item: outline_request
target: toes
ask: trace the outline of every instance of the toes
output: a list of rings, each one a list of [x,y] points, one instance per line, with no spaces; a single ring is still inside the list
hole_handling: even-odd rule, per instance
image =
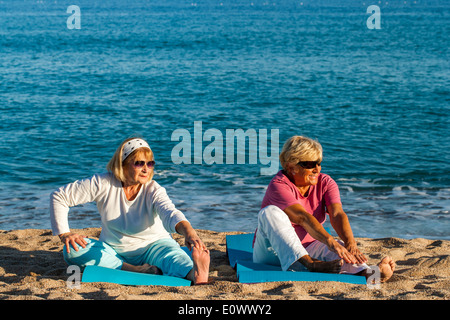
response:
[[[392,258],[388,256],[384,257],[381,261],[380,264],[385,264],[389,265],[389,266],[392,270],[393,271],[395,270],[396,264]]]

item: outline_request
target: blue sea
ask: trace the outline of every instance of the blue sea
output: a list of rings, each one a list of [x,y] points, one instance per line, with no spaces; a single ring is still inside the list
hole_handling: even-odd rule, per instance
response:
[[[219,231],[254,231],[258,211],[267,186],[273,175],[261,173],[268,165],[258,152],[257,163],[249,161],[252,150],[250,140],[244,149],[245,161],[206,162],[201,157],[211,142],[224,140],[228,129],[257,132],[259,152],[283,143],[292,135],[305,135],[320,141],[324,150],[322,172],[330,175],[339,185],[344,209],[349,218],[354,234],[359,237],[384,237],[450,239],[450,56],[450,4],[446,1],[370,1],[193,0],[123,1],[2,0],[0,6],[0,229],[49,228],[49,194],[59,186],[106,171],[105,166],[122,140],[136,135],[146,139],[154,151],[156,163],[154,179],[164,187],[177,207],[184,212],[195,228]],[[72,228],[100,227],[100,220],[95,204],[85,204],[70,209],[69,222]],[[173,151],[182,143],[176,132],[188,133],[192,139],[192,162],[177,163]],[[378,5],[380,28],[369,28],[367,23],[372,14],[366,10],[373,4]],[[265,131],[268,138],[266,149],[262,143]],[[204,140],[207,132],[217,134],[212,138]],[[75,4],[79,12],[66,9]],[[227,156],[224,142],[223,159]]]

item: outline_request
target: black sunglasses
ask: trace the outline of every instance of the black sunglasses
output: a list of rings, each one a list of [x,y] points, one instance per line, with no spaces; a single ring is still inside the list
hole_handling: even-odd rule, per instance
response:
[[[134,165],[135,168],[141,168],[146,164],[148,168],[153,168],[155,165],[155,161],[147,161],[149,162],[141,161],[135,161],[133,165]]]
[[[312,169],[316,167],[317,166],[321,166],[321,162],[319,161],[301,161],[297,163],[303,168],[308,169]]]

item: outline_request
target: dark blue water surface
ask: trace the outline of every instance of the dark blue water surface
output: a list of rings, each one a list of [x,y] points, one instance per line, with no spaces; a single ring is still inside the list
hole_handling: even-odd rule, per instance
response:
[[[49,228],[49,193],[64,184],[102,172],[120,142],[129,136],[138,135],[149,141],[157,161],[155,180],[165,186],[171,198],[196,228],[220,231],[253,231],[265,189],[272,176],[261,174],[261,168],[268,167],[259,157],[257,163],[207,164],[194,164],[194,151],[191,164],[176,164],[170,154],[180,141],[172,141],[172,134],[178,129],[188,130],[194,143],[194,122],[201,123],[203,132],[212,129],[225,135],[227,130],[237,129],[273,132],[278,129],[280,147],[291,135],[305,135],[320,140],[324,149],[323,172],[332,176],[339,184],[344,208],[357,237],[418,237],[450,239],[449,44],[449,6],[443,1],[390,1],[381,3],[381,29],[368,29],[366,22],[370,15],[366,11],[370,3],[362,1],[194,1],[21,1],[0,2],[0,229]],[[94,203],[73,208],[70,213],[70,227],[99,227],[100,220]],[[76,3],[81,10],[81,29],[69,29],[67,7]],[[203,149],[211,142],[204,142],[199,148]],[[248,144],[244,152],[252,153]]]

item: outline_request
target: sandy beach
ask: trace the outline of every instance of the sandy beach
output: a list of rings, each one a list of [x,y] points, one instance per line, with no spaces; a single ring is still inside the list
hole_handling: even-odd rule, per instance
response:
[[[393,277],[378,289],[370,289],[366,286],[332,282],[282,282],[251,284],[240,284],[237,280],[235,271],[229,266],[226,254],[225,238],[228,233],[224,233],[205,230],[197,230],[200,236],[211,251],[210,278],[215,281],[211,284],[194,287],[132,286],[104,283],[81,283],[80,288],[68,288],[66,281],[68,280],[67,266],[62,257],[63,246],[58,237],[53,236],[50,230],[34,229],[0,231],[0,300],[7,300],[231,300],[343,300],[347,299],[358,300],[448,300],[450,296],[450,241],[425,239],[421,238],[407,240],[399,238],[384,238],[380,239],[358,238],[359,246],[369,259],[369,265],[374,265],[385,255],[391,255],[398,265]],[[97,239],[101,229],[89,228],[75,231]],[[182,238],[178,235],[173,236],[182,245]]]

